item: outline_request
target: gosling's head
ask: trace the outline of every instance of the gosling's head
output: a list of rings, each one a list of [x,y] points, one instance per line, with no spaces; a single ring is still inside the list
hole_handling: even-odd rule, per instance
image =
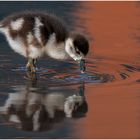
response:
[[[80,68],[82,72],[85,71],[85,61],[84,59],[87,54],[88,54],[89,48],[89,43],[85,36],[81,34],[73,33],[72,33],[66,41],[65,44],[65,49],[69,56],[79,63],[80,63]]]
[[[78,60],[84,59],[87,54],[89,50],[89,45],[88,40],[83,36],[85,35],[74,33],[72,33],[68,38],[65,43],[65,49],[67,53],[68,53],[70,57],[74,59],[76,61],[80,61]]]

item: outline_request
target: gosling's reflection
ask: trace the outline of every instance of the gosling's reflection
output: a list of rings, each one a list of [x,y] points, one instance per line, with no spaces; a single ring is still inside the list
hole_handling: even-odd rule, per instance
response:
[[[0,112],[7,118],[9,122],[11,122],[17,127],[24,130],[33,131],[38,131],[47,130],[51,129],[53,125],[57,122],[61,122],[64,118],[69,117],[67,118],[72,118],[77,117],[75,118],[83,117],[86,113],[88,108],[87,105],[84,94],[84,83],[82,83],[76,88],[62,86],[60,87],[50,87],[46,89],[47,88],[41,87],[43,88],[38,88],[36,84],[34,84],[26,86],[22,85],[14,87],[15,92],[13,93],[9,93],[9,95],[7,101],[6,101],[4,106],[0,107]]]

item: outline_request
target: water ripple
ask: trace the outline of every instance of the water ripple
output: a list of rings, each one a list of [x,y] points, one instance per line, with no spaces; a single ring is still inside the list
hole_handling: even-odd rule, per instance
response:
[[[63,65],[63,69],[60,69],[58,64],[53,68],[52,64],[51,66],[50,64],[47,68],[43,67],[38,67],[37,71],[37,75],[39,79],[43,81],[45,80],[48,84],[51,83],[77,83],[82,81],[86,83],[102,83],[113,82],[117,80],[122,80],[126,79],[130,77],[132,73],[133,73],[139,70],[135,67],[127,64],[120,64],[116,62],[112,62],[103,60],[96,59],[94,60],[87,60],[87,71],[83,74],[80,73],[78,65],[76,64],[71,65],[71,63],[66,65],[68,65],[68,67],[64,67]],[[26,68],[23,66],[18,66],[20,67],[9,65],[9,68],[5,63],[5,66],[1,67],[1,70],[9,71],[14,75],[19,74],[24,77],[25,77],[26,73]],[[6,65],[6,69],[5,67]]]

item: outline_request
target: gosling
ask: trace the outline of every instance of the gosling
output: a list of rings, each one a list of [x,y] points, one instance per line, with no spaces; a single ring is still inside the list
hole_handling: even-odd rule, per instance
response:
[[[36,72],[36,65],[37,59],[45,55],[47,55],[52,58],[54,59],[61,60],[67,60],[68,58],[72,58],[80,64],[81,73],[85,71],[85,57],[87,54],[89,50],[89,43],[85,36],[81,34],[77,33],[72,33],[67,30],[62,21],[55,16],[54,15],[43,12],[35,12],[31,11],[29,12],[23,12],[15,14],[13,14],[3,19],[0,23],[0,31],[6,38],[11,48],[17,53],[18,53],[28,59],[27,65],[26,66],[29,71],[33,73]]]

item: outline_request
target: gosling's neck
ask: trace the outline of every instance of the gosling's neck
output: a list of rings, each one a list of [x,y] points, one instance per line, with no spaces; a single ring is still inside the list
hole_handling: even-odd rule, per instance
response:
[[[55,59],[61,60],[65,60],[69,58],[69,56],[65,48],[66,48],[66,43],[67,45],[66,41],[67,43],[67,39],[63,42],[59,42],[59,44],[56,40],[56,35],[54,34],[52,34],[49,39],[46,45],[45,50],[48,56],[49,56]]]

